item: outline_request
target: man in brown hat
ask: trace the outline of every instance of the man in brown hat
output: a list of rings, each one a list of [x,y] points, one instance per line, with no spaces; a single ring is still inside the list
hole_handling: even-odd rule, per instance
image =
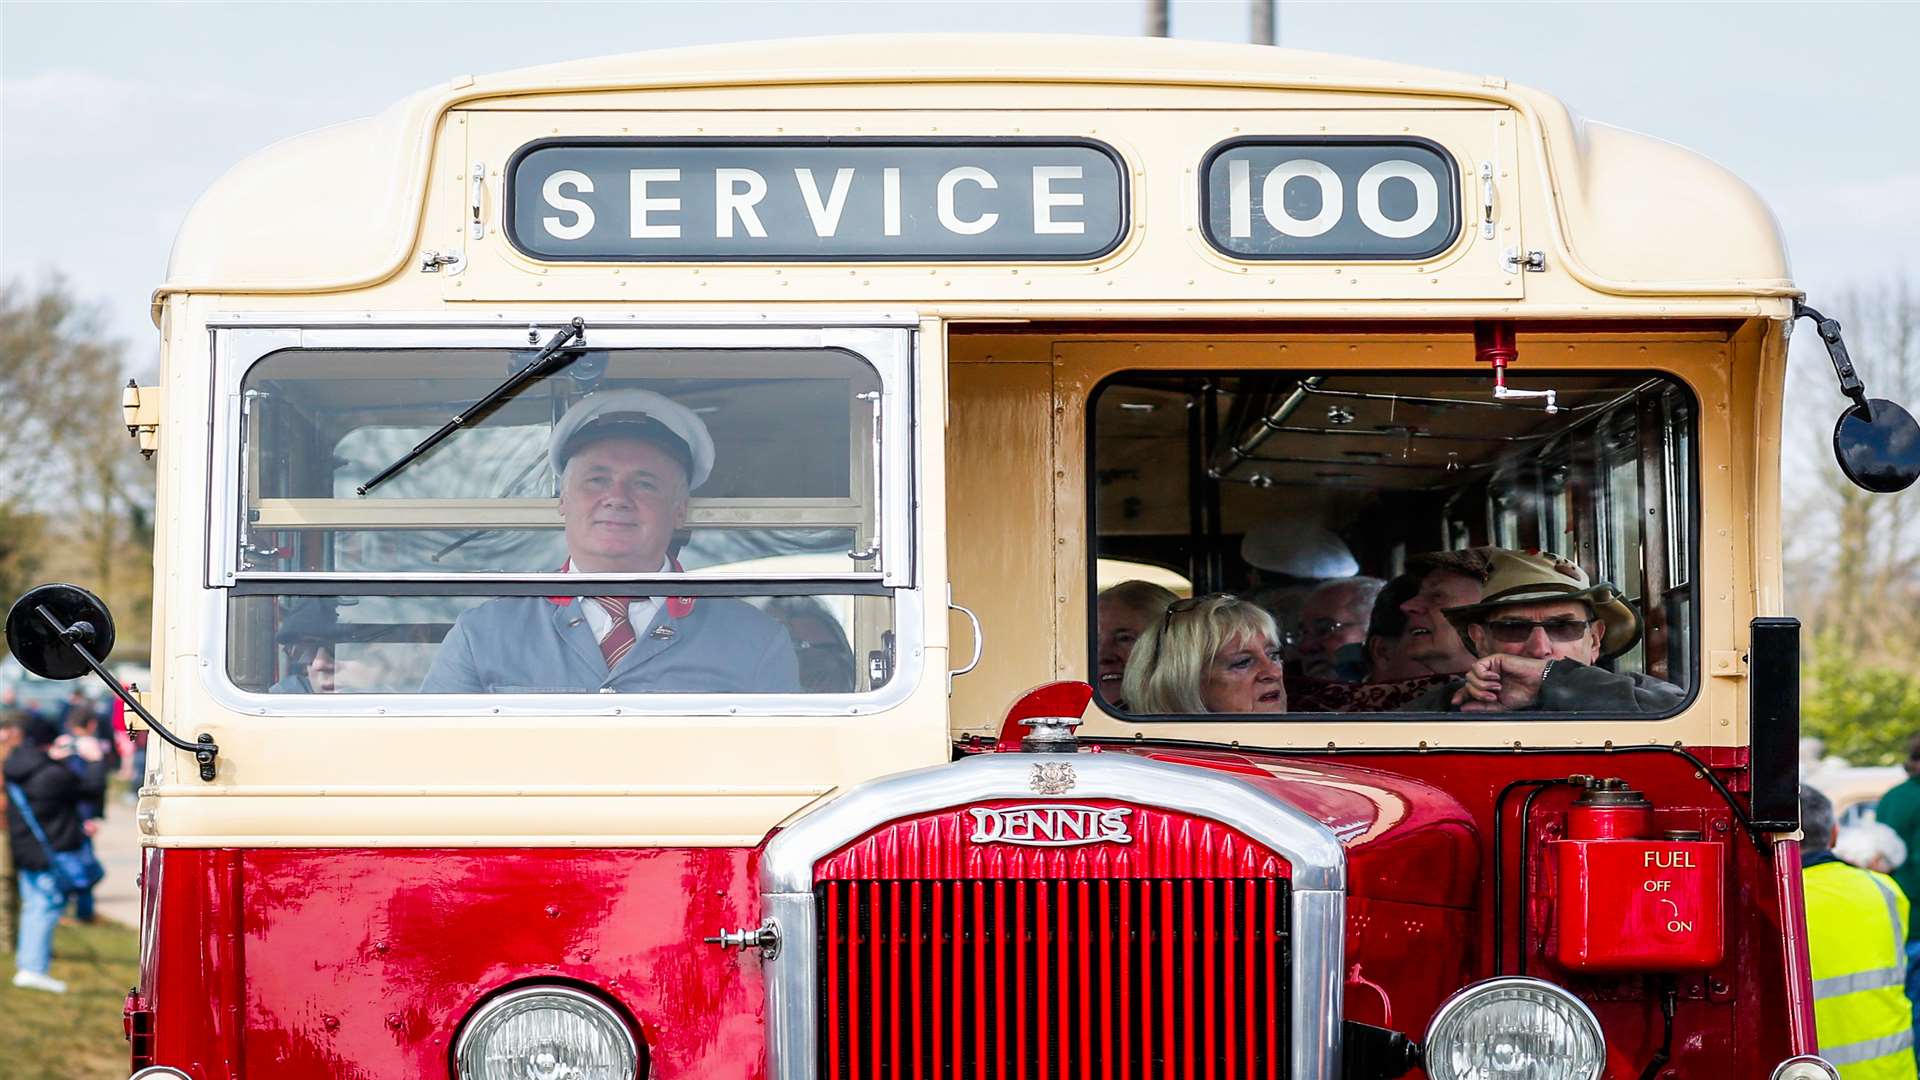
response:
[[[1552,553],[1488,549],[1488,572],[1480,602],[1446,608],[1444,613],[1474,656],[1462,680],[1408,704],[1407,709],[1501,712],[1520,710],[1612,712],[1646,714],[1670,712],[1685,699],[1680,687],[1640,674],[1611,672],[1592,665],[1630,650],[1642,633],[1639,619],[1610,584],[1591,584],[1585,572],[1573,561]]]

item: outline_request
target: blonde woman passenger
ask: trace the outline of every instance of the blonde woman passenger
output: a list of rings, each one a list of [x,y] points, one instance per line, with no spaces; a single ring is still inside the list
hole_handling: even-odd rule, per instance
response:
[[[1233,713],[1280,713],[1287,709],[1281,648],[1273,617],[1254,603],[1226,593],[1175,601],[1146,630],[1135,646],[1122,679],[1123,696],[1131,712],[1148,714]]]

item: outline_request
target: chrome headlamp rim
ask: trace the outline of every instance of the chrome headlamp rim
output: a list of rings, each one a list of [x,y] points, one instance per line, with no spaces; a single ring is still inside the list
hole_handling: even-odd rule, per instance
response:
[[[556,983],[537,983],[518,986],[493,996],[472,1011],[461,1024],[452,1047],[452,1058],[455,1080],[465,1080],[467,1075],[462,1062],[472,1038],[488,1018],[530,997],[558,998],[576,1003],[590,1011],[602,1014],[621,1035],[629,1056],[634,1063],[635,1075],[641,1075],[642,1056],[631,1024],[621,1010],[600,997],[577,988]]]
[[[1830,1063],[1816,1054],[1802,1054],[1791,1057],[1780,1062],[1771,1073],[1771,1080],[1788,1080],[1790,1075],[1804,1076],[1812,1074],[1801,1072],[1791,1075],[1788,1071],[1795,1066],[1811,1066],[1819,1071],[1819,1075],[1830,1080],[1838,1080],[1839,1075],[1837,1069]]]
[[[188,1073],[170,1066],[156,1065],[143,1068],[132,1074],[129,1080],[191,1080]]]
[[[1454,992],[1436,1011],[1426,1028],[1422,1043],[1423,1047],[1432,1047],[1435,1033],[1458,1013],[1489,993],[1512,989],[1523,989],[1543,993],[1559,1000],[1569,1007],[1574,1016],[1587,1024],[1593,1033],[1599,1058],[1598,1065],[1604,1068],[1606,1053],[1604,1031],[1590,1008],[1574,994],[1555,984],[1538,978],[1511,975],[1491,978],[1467,985]]]

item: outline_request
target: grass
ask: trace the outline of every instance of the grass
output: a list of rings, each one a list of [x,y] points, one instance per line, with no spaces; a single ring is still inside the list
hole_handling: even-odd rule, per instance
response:
[[[68,994],[58,995],[14,988],[9,981],[0,980],[0,1080],[125,1080],[130,1066],[121,1020],[125,993],[137,980],[137,932],[131,928],[103,921],[91,926],[62,926],[57,930],[51,975],[68,982]],[[7,947],[6,980],[11,980],[11,943]]]
[[[0,1080],[125,1080],[129,1059],[121,1019],[125,994],[138,978],[138,945],[136,929],[104,921],[89,926],[62,924],[56,933],[51,975],[69,984],[64,996],[14,988],[11,984],[15,938],[11,911],[0,911],[4,941],[0,946],[0,1022]],[[5,831],[0,828],[0,856],[5,856]],[[0,859],[10,874],[10,856]],[[0,896],[10,892],[0,885]]]

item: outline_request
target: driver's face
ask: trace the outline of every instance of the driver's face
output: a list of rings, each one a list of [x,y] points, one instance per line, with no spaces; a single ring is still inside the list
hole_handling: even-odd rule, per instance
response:
[[[676,458],[653,443],[641,440],[614,438],[591,443],[576,452],[565,467],[559,503],[569,555],[576,569],[589,572],[655,572],[661,568],[674,533],[684,523],[688,503],[687,476]]]

